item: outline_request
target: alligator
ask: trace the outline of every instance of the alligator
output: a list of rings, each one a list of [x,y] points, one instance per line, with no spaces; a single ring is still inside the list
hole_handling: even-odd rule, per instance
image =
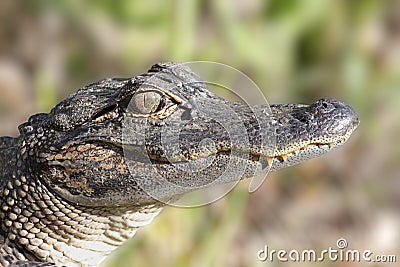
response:
[[[335,99],[322,99],[308,105],[302,104],[247,105],[241,102],[231,102],[212,93],[204,82],[187,66],[175,63],[157,63],[147,73],[131,78],[119,78],[105,79],[85,86],[58,104],[47,114],[42,113],[31,116],[28,121],[19,126],[19,137],[0,137],[0,266],[96,266],[108,255],[125,241],[134,236],[137,229],[151,222],[161,209],[187,193],[203,188],[233,182],[252,177],[265,170],[276,170],[293,165],[323,154],[345,143],[359,124],[358,116],[352,108]]]

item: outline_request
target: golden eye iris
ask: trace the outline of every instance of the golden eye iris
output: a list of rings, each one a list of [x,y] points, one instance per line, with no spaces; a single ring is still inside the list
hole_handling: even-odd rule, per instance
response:
[[[136,111],[142,114],[149,114],[157,112],[163,107],[164,100],[161,94],[158,93],[153,91],[149,91],[145,92],[140,92],[134,95],[132,101],[133,104]]]

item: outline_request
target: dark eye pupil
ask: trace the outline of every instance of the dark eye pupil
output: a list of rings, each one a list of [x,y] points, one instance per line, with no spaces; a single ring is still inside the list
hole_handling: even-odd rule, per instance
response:
[[[160,102],[155,112],[161,111],[166,105],[166,100],[165,98],[161,98],[160,101]]]

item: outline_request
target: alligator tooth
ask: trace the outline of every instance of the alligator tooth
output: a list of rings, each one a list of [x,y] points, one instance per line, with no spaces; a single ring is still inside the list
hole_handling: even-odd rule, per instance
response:
[[[268,166],[270,166],[271,168],[274,157],[266,157],[266,162],[267,160]]]
[[[289,157],[286,155],[280,155],[279,157],[281,158],[284,163],[287,159]]]

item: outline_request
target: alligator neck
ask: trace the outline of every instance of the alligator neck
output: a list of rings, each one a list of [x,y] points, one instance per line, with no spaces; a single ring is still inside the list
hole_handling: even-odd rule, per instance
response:
[[[28,149],[23,149],[22,143],[18,146],[18,140],[0,138],[0,164],[1,176],[0,185],[0,266],[2,256],[7,255],[11,261],[26,260],[52,262],[58,265],[74,265],[96,266],[110,253],[125,241],[133,236],[138,228],[149,223],[160,212],[160,207],[140,207],[135,209],[131,207],[121,207],[117,209],[95,208],[81,206],[76,203],[70,203],[52,193],[41,181],[40,177],[34,176],[25,162],[29,153]]]
[[[0,265],[2,264],[4,259],[13,260],[24,260],[27,258],[18,252],[18,248],[12,243],[10,243],[8,238],[10,234],[9,220],[8,220],[10,213],[9,207],[14,201],[11,196],[13,191],[9,189],[14,187],[14,179],[17,175],[17,168],[18,138],[6,137],[0,137]]]
[[[17,145],[18,139],[10,137],[0,137],[0,204],[5,200],[3,193],[7,188],[7,183],[12,179],[13,175],[16,175],[16,169],[17,153],[18,149]]]

